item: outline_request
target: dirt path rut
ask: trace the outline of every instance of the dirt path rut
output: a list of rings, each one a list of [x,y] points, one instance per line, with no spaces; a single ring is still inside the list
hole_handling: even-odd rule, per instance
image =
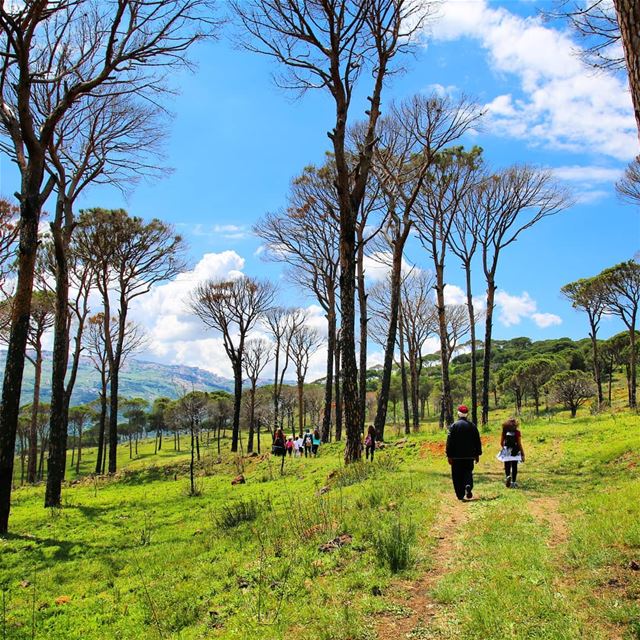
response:
[[[436,540],[431,552],[431,568],[416,581],[399,583],[398,590],[399,595],[391,600],[398,606],[397,612],[380,616],[376,625],[377,637],[381,640],[404,640],[417,628],[429,626],[430,622],[439,613],[440,605],[431,597],[430,592],[442,576],[449,571],[457,550],[456,541],[461,530],[469,518],[469,505],[458,501],[448,496],[443,498],[440,510],[428,537]]]

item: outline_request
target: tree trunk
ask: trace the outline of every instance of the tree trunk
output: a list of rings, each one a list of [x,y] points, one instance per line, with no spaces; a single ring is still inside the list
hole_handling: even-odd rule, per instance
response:
[[[194,425],[192,419],[191,424],[191,446],[190,469],[190,495],[195,495],[194,471],[195,465],[194,459],[195,449],[195,442]]]
[[[449,373],[448,334],[446,323],[446,310],[444,298],[444,269],[441,264],[437,264],[435,269],[436,273],[436,303],[437,311],[440,343],[441,363],[442,404],[443,418],[444,423],[449,424],[453,423],[453,406]]]
[[[410,423],[409,400],[409,394],[405,364],[404,347],[404,336],[403,327],[402,310],[401,308],[398,326],[398,334],[400,365],[401,381],[403,401],[403,413],[405,428],[405,434],[409,434],[411,432]]]
[[[305,416],[303,403],[304,391],[303,386],[304,382],[303,378],[297,377],[297,389],[298,411],[298,421],[299,433],[302,437],[304,430],[304,418]]]
[[[321,438],[323,443],[329,442],[331,431],[331,419],[333,388],[333,373],[334,357],[336,346],[336,326],[335,299],[331,300],[332,297],[330,293],[330,307],[327,315],[328,331],[327,358],[327,363],[324,400],[324,409]]]
[[[78,450],[76,464],[76,475],[79,475],[80,471],[80,467],[82,450],[82,428],[80,425],[78,432]]]
[[[478,404],[477,381],[476,343],[476,337],[475,314],[472,293],[471,270],[471,265],[469,261],[464,264],[466,279],[466,286],[467,306],[470,324],[471,356],[471,415],[473,424],[478,425]]]
[[[102,388],[100,396],[100,412],[99,423],[98,446],[95,473],[99,474],[103,473],[103,463],[105,436],[105,432],[107,417],[107,405],[106,396],[107,390],[106,381],[103,375]]]
[[[0,409],[0,534],[5,534],[8,530],[16,439],[25,356],[28,334],[35,262],[38,243],[38,227],[41,205],[39,192],[43,177],[44,162],[34,165],[30,157],[31,170],[21,192],[28,194],[21,201],[17,284],[12,307],[11,328],[7,351]]]
[[[47,439],[43,437],[42,439],[40,451],[40,458],[38,470],[38,480],[42,480],[43,476],[44,468],[44,461],[45,451],[48,446],[48,443]]]
[[[485,325],[484,352],[483,357],[482,405],[482,425],[488,424],[489,406],[489,389],[490,379],[491,357],[492,321],[495,302],[495,295],[496,287],[492,276],[487,279],[487,303]]]
[[[109,420],[109,445],[108,468],[109,474],[115,473],[117,468],[117,452],[118,436],[117,429],[118,407],[119,371],[119,363],[111,366],[110,377],[110,397]]]
[[[358,294],[360,334],[359,367],[359,414],[360,420],[359,431],[362,435],[365,430],[366,396],[367,362],[367,344],[368,332],[367,299],[365,277],[363,259],[364,261],[364,245],[362,235],[360,232],[357,256],[357,290]]]
[[[256,380],[251,380],[252,385],[250,391],[250,407],[249,428],[249,432],[247,444],[247,453],[252,453],[254,446],[254,432],[255,410],[255,402],[256,384]]]
[[[637,360],[636,353],[636,346],[635,315],[634,313],[629,331],[630,335],[630,399],[629,404],[630,408],[636,408],[636,368],[637,370],[636,361]]]
[[[624,52],[637,128],[640,140],[640,28],[640,3],[636,0],[614,0],[618,23],[620,30]]]
[[[275,348],[274,371],[273,404],[273,414],[274,418],[273,427],[274,433],[278,429],[279,399],[279,358],[281,342],[279,337],[276,342]]]
[[[346,424],[345,463],[357,462],[361,458],[360,435],[360,406],[358,390],[358,369],[355,352],[355,224],[356,211],[341,211],[340,261],[341,265],[340,284],[341,316],[341,328],[342,386],[345,426]]]
[[[240,423],[241,397],[242,395],[242,376],[241,359],[239,357],[233,365],[234,377],[234,405],[231,452],[235,453],[238,451],[238,447]]]
[[[45,495],[45,507],[61,506],[62,483],[65,473],[68,424],[68,405],[66,401],[65,378],[67,373],[69,344],[68,302],[69,290],[67,254],[68,254],[68,240],[62,228],[62,220],[64,212],[64,205],[59,196],[56,208],[56,219],[51,226],[52,230],[56,271],[54,338],[52,364],[48,470],[47,483]]]
[[[336,424],[335,429],[335,437],[336,441],[340,441],[342,437],[342,424],[343,420],[342,409],[341,378],[341,351],[340,340],[336,340],[335,365],[335,420]]]
[[[29,439],[29,451],[27,473],[27,482],[32,484],[36,482],[37,464],[37,429],[40,397],[42,366],[42,352],[39,343],[36,347],[36,355],[34,365],[34,386]]]
[[[386,419],[393,362],[393,355],[395,350],[398,320],[398,312],[400,300],[401,273],[403,248],[397,241],[394,245],[390,284],[391,290],[389,325],[385,349],[383,368],[376,415],[374,424],[377,436],[382,442],[384,439],[384,431]]]
[[[597,335],[597,327],[590,316],[590,328],[591,330],[589,335],[590,339],[591,337],[594,379],[597,387],[598,407],[601,407],[604,401],[598,352]]]

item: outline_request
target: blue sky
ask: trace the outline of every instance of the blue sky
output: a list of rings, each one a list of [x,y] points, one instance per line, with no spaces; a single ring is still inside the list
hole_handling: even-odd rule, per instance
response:
[[[481,131],[464,142],[483,146],[487,160],[496,167],[522,161],[551,167],[574,189],[577,205],[530,230],[504,254],[497,280],[502,295],[494,334],[497,339],[526,334],[535,339],[587,336],[587,322],[560,297],[559,288],[571,280],[593,274],[636,253],[640,236],[639,212],[617,201],[613,185],[626,163],[640,150],[625,79],[585,69],[574,54],[577,47],[562,24],[541,23],[536,2],[445,1],[425,43],[406,63],[406,73],[393,78],[384,95],[385,102],[432,90],[471,95],[489,110]],[[236,271],[279,280],[282,301],[289,304],[313,304],[285,282],[280,266],[260,260],[258,239],[251,235],[251,225],[264,213],[283,206],[290,181],[307,164],[321,162],[330,145],[326,133],[334,118],[330,97],[321,91],[298,97],[275,86],[270,75],[277,69],[269,60],[236,48],[229,28],[218,42],[199,46],[193,53],[199,69],[193,74],[182,72],[172,80],[181,92],[169,106],[175,116],[166,150],[166,163],[175,170],[171,176],[153,184],[142,184],[126,197],[107,187],[95,187],[82,199],[81,206],[121,207],[146,218],[157,217],[173,223],[189,242],[192,272],[153,292],[134,312],[151,336],[145,358],[206,367],[224,375],[229,373],[218,339],[189,318],[181,301],[196,280]],[[0,160],[0,193],[8,195],[17,188],[16,172],[3,156]],[[463,284],[462,273],[452,256],[446,275],[452,300],[460,293],[454,288]],[[428,269],[428,258],[418,245],[410,246],[408,260]],[[604,321],[603,337],[623,329],[618,322]],[[353,105],[351,117],[355,122],[364,109],[362,101]],[[380,277],[381,270],[371,263],[370,280]],[[484,288],[479,274],[474,285],[479,296]],[[314,323],[323,326],[317,309],[311,309]],[[313,359],[317,372],[322,370],[323,355]]]

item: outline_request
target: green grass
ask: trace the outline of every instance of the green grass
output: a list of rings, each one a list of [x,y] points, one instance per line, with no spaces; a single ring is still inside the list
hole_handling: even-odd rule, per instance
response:
[[[14,494],[10,537],[0,541],[0,581],[5,609],[0,608],[0,638],[62,640],[115,638],[373,640],[377,613],[403,609],[396,597],[402,586],[430,569],[437,544],[429,533],[444,501],[453,500],[446,460],[435,452],[444,436],[429,425],[402,447],[390,446],[376,456],[376,463],[343,469],[341,444],[324,445],[317,459],[286,460],[284,476],[270,456],[240,460],[225,450],[220,462],[214,445],[204,450],[198,480],[201,496],[188,497],[188,452],[174,452],[170,440],[155,457],[152,442],[140,444],[140,458],[130,461],[127,444],[119,448],[120,472],[116,480],[83,478],[64,489],[64,507],[59,510],[44,510],[42,486],[20,488]],[[497,454],[497,426],[483,436],[490,439],[477,474],[476,501],[465,505],[467,520],[450,534],[456,552],[444,576],[432,587],[439,614],[415,629],[411,637],[491,640],[507,638],[568,639],[640,638],[639,573],[628,568],[632,560],[640,561],[639,445],[640,418],[621,413],[571,419],[561,412],[550,419],[528,420],[522,427],[528,460],[521,470],[520,491],[503,488]],[[564,538],[532,507],[553,504]],[[350,542],[328,553],[319,548],[343,533],[351,536]],[[93,470],[95,450],[84,452],[80,476]],[[242,470],[248,483],[231,487],[231,479]]]

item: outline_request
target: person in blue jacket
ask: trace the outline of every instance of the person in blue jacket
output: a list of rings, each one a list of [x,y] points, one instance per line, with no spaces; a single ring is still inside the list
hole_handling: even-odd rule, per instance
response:
[[[473,495],[473,475],[474,463],[479,463],[479,458],[482,454],[482,447],[479,432],[475,424],[468,420],[468,408],[461,404],[458,408],[458,420],[449,427],[446,445],[446,455],[451,468],[451,473],[455,494],[459,500],[472,499]]]

